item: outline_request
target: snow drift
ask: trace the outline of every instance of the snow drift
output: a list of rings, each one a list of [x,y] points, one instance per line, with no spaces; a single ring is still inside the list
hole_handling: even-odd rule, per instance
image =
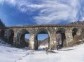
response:
[[[84,44],[79,45],[74,47],[66,48],[61,49],[57,51],[58,50],[54,50],[55,53],[46,53],[46,51],[36,51],[24,49],[20,49],[9,46],[10,45],[0,43],[0,62],[84,62]]]

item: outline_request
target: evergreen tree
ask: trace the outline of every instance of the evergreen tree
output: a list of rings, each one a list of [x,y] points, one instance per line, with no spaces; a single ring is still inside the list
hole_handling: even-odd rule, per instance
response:
[[[5,25],[1,20],[0,18],[0,27],[5,27]]]

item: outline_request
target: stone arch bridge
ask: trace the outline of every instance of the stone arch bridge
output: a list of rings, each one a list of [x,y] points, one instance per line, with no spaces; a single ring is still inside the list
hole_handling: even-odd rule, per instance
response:
[[[24,35],[27,33],[31,34],[30,35],[29,43],[29,47],[30,49],[34,49],[37,50],[38,48],[38,42],[36,38],[37,34],[40,33],[42,34],[43,32],[45,35],[45,32],[48,33],[49,38],[48,43],[48,49],[51,49],[49,50],[54,49],[55,49],[58,43],[57,38],[59,33],[60,34],[61,34],[62,47],[66,47],[76,45],[74,44],[80,43],[84,41],[84,29],[83,25],[35,25],[37,26],[33,25],[35,26],[17,26],[2,28],[0,28],[0,38],[3,38],[7,40],[7,42],[17,47],[24,47],[26,45],[24,41]]]

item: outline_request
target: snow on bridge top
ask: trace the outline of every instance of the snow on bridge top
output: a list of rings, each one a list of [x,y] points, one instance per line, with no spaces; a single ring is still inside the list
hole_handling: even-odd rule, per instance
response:
[[[70,24],[60,25],[62,24],[57,25],[53,24],[55,25],[50,24],[52,25],[30,25],[18,26],[12,26],[7,28],[28,28],[28,27],[32,28],[35,27],[33,28],[38,27],[83,27],[84,25],[84,24]]]

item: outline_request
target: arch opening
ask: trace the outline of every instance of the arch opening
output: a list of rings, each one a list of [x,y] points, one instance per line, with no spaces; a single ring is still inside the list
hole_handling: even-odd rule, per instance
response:
[[[64,47],[64,43],[66,39],[65,33],[65,29],[63,28],[58,28],[58,30],[56,32],[56,38],[57,44],[58,42],[57,48],[61,48]]]
[[[4,37],[5,32],[4,29],[0,29],[0,38],[3,39]]]
[[[42,30],[38,32],[35,38],[36,42],[35,40],[35,50],[44,50],[49,47],[49,38],[50,40],[48,32],[46,30]]]
[[[19,46],[20,48],[24,48],[27,47],[28,49],[29,46],[30,34],[27,30],[24,29],[19,32],[17,37],[18,37]]]
[[[12,44],[13,44],[14,32],[12,29],[8,29],[5,31],[5,35],[4,35],[7,43]]]
[[[78,28],[77,30],[77,28],[73,28],[72,33],[73,38],[75,38],[73,37],[77,35]]]

